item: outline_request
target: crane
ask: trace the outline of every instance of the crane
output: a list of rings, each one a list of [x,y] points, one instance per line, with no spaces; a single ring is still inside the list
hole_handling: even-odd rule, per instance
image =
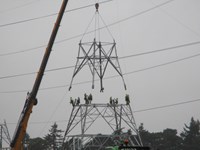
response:
[[[33,87],[31,92],[27,94],[27,95],[23,109],[19,118],[19,120],[14,134],[11,142],[10,146],[12,150],[19,150],[23,149],[22,142],[26,133],[26,131],[28,124],[29,119],[32,112],[33,106],[37,104],[37,94],[41,83],[46,66],[55,40],[60,24],[68,2],[68,0],[63,0],[62,4],[52,31],[48,44],[43,57],[40,67],[35,80]]]

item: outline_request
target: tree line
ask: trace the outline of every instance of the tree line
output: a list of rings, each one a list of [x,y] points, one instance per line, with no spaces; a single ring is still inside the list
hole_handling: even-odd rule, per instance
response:
[[[144,129],[143,124],[140,125],[139,128],[140,135],[144,145],[147,145],[151,147],[151,150],[200,150],[200,124],[199,120],[194,120],[194,118],[192,117],[189,125],[186,125],[185,123],[183,130],[180,135],[177,134],[177,130],[175,129],[166,129],[161,132],[150,133],[150,132]]]
[[[161,132],[149,132],[148,130],[144,129],[144,127],[143,123],[141,123],[138,129],[144,146],[148,146],[153,150],[200,150],[200,124],[199,120],[196,120],[192,117],[189,124],[185,124],[183,128],[183,130],[178,136],[178,133],[176,129],[168,129],[170,128],[165,129]],[[24,149],[27,150],[58,150],[62,149],[63,137],[62,135],[63,131],[59,129],[58,130],[58,126],[55,122],[51,127],[48,134],[43,137],[43,138],[39,137],[35,138],[30,138],[27,133],[27,135],[24,140]],[[104,144],[109,145],[109,142]]]

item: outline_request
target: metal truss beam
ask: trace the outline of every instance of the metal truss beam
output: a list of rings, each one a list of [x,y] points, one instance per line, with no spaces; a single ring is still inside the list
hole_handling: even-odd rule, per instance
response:
[[[113,102],[114,103],[100,104],[94,104],[90,103],[84,104],[79,104],[73,105],[72,111],[70,117],[65,133],[63,142],[66,144],[69,150],[74,150],[77,148],[88,150],[92,147],[94,149],[95,144],[99,148],[104,147],[108,141],[113,141],[108,143],[118,144],[125,139],[129,139],[131,145],[137,145],[141,146],[142,144],[139,133],[137,129],[134,117],[131,108],[129,104],[120,104]],[[90,134],[90,128],[95,126],[98,133]],[[103,131],[104,127],[108,127],[111,132],[110,134],[104,134]],[[94,123],[101,119],[101,123],[98,127]],[[128,132],[123,132],[124,128]],[[77,134],[74,134],[74,130],[75,132]]]

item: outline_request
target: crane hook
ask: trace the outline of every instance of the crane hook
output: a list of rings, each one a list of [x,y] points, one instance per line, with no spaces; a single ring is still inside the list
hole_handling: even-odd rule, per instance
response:
[[[97,13],[99,8],[99,3],[96,3],[95,6]]]

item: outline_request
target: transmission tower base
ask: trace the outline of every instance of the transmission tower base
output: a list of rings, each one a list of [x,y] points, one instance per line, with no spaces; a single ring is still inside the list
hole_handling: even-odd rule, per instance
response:
[[[118,104],[118,99],[110,99],[110,102],[106,104],[95,104],[91,103],[91,100],[85,99],[85,104],[80,104],[80,99],[74,101],[71,100],[72,107],[73,106],[70,117],[68,122],[63,141],[65,149],[70,150],[102,150],[107,148],[105,147],[119,145],[125,140],[128,140],[130,146],[142,146],[142,144],[140,136],[136,126],[135,119],[134,119],[131,107],[129,104],[129,102],[125,104]]]

